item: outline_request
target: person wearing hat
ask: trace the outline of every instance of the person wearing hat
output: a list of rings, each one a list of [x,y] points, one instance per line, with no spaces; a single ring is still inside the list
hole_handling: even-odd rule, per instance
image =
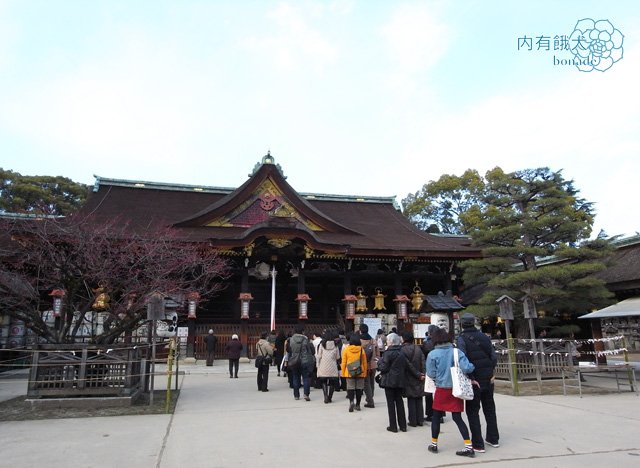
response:
[[[470,378],[479,382],[479,387],[474,385],[474,399],[466,402],[466,413],[470,428],[473,449],[477,452],[485,452],[485,441],[482,436],[482,428],[479,415],[481,406],[486,420],[486,443],[494,447],[499,447],[499,435],[494,398],[494,371],[497,364],[497,356],[490,339],[475,326],[475,315],[466,312],[460,320],[462,330],[457,340],[457,345],[464,353],[475,368]]]
[[[229,362],[229,370],[230,378],[238,378],[239,362],[243,348],[242,344],[239,340],[238,334],[233,334],[231,340],[227,344],[225,348]]]
[[[217,343],[217,338],[215,337],[213,329],[210,329],[207,336],[205,338],[205,342],[207,350],[207,354],[206,365],[209,366],[213,366],[215,347],[216,341]]]

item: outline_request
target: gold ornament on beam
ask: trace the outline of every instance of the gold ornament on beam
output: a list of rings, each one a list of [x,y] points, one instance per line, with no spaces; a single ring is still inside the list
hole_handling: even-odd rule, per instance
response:
[[[366,300],[368,296],[363,295],[363,289],[361,288],[357,288],[356,303],[356,312],[365,312],[369,309],[367,309]]]
[[[414,312],[418,312],[421,308],[424,300],[423,301],[424,294],[422,294],[421,289],[418,285],[417,280],[413,289],[413,293],[409,296],[411,297],[412,309]]]
[[[374,300],[374,305],[373,310],[386,310],[386,308],[384,304],[384,299],[387,296],[382,294],[382,290],[380,288],[376,288],[375,290],[376,294],[373,296]]]

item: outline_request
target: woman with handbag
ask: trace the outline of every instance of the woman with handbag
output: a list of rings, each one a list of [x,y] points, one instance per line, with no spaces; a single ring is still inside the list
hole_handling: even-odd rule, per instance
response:
[[[268,381],[270,365],[273,363],[273,349],[267,338],[268,338],[268,333],[264,331],[256,345],[256,366],[258,370],[257,373],[257,383],[258,391],[268,392]]]
[[[343,347],[341,361],[341,376],[346,379],[347,397],[349,400],[349,412],[357,411],[361,410],[360,404],[364,387],[364,380],[367,375],[367,360],[362,347],[359,335],[355,333],[350,337],[348,346]],[[354,394],[355,396],[355,404],[354,401]]]
[[[401,337],[395,333],[390,333],[386,338],[386,351],[378,363],[378,369],[381,375],[380,386],[384,388],[387,405],[389,421],[388,431],[397,433],[399,428],[402,432],[407,432],[407,424],[406,415],[404,407],[403,395],[407,379],[407,372],[417,379],[422,379],[423,375],[413,367],[413,366],[407,359],[401,349]]]
[[[324,398],[324,403],[330,403],[335,389],[338,384],[339,371],[336,363],[340,358],[340,351],[334,340],[338,336],[336,331],[332,330],[326,330],[323,335],[321,341],[316,350],[317,379],[321,382]]]
[[[458,367],[464,375],[473,372],[474,367],[463,353],[455,347],[455,353],[451,338],[448,332],[441,327],[433,332],[432,339],[435,347],[428,355],[426,361],[427,375],[435,380],[436,388],[433,398],[433,414],[431,426],[432,440],[427,449],[433,453],[438,453],[438,440],[440,429],[440,421],[445,412],[451,412],[453,420],[456,424],[464,440],[465,448],[455,453],[460,456],[474,457],[475,453],[472,447],[468,428],[462,418],[461,414],[464,409],[464,400],[454,396],[452,392],[453,383],[452,370],[455,366],[454,355],[458,354]]]

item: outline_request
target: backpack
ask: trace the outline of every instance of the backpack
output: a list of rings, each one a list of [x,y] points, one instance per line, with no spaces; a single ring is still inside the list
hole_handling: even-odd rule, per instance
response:
[[[374,350],[374,346],[373,342],[369,342],[364,348],[365,355],[368,362],[371,362],[373,356]]]

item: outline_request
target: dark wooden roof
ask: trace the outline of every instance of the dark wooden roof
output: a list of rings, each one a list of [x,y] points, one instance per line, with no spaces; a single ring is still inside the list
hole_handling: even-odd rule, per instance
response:
[[[411,224],[398,210],[393,197],[369,197],[300,193],[296,192],[285,179],[277,165],[262,163],[246,182],[236,189],[213,187],[204,187],[97,178],[94,190],[83,208],[84,212],[103,219],[116,218],[127,221],[132,230],[144,230],[156,223],[179,228],[185,239],[210,242],[214,247],[229,248],[245,246],[260,236],[301,239],[313,249],[352,256],[379,256],[453,259],[477,257],[481,254],[466,237],[434,235],[421,231]],[[285,214],[275,214],[269,207],[281,208]]]
[[[440,292],[436,295],[426,295],[425,298],[428,305],[428,309],[435,311],[456,311],[464,309],[464,307],[450,295]]]
[[[605,281],[609,289],[615,292],[627,289],[636,289],[640,288],[640,235],[622,239],[616,242],[616,249],[610,259],[610,266],[606,269],[596,275]]]

